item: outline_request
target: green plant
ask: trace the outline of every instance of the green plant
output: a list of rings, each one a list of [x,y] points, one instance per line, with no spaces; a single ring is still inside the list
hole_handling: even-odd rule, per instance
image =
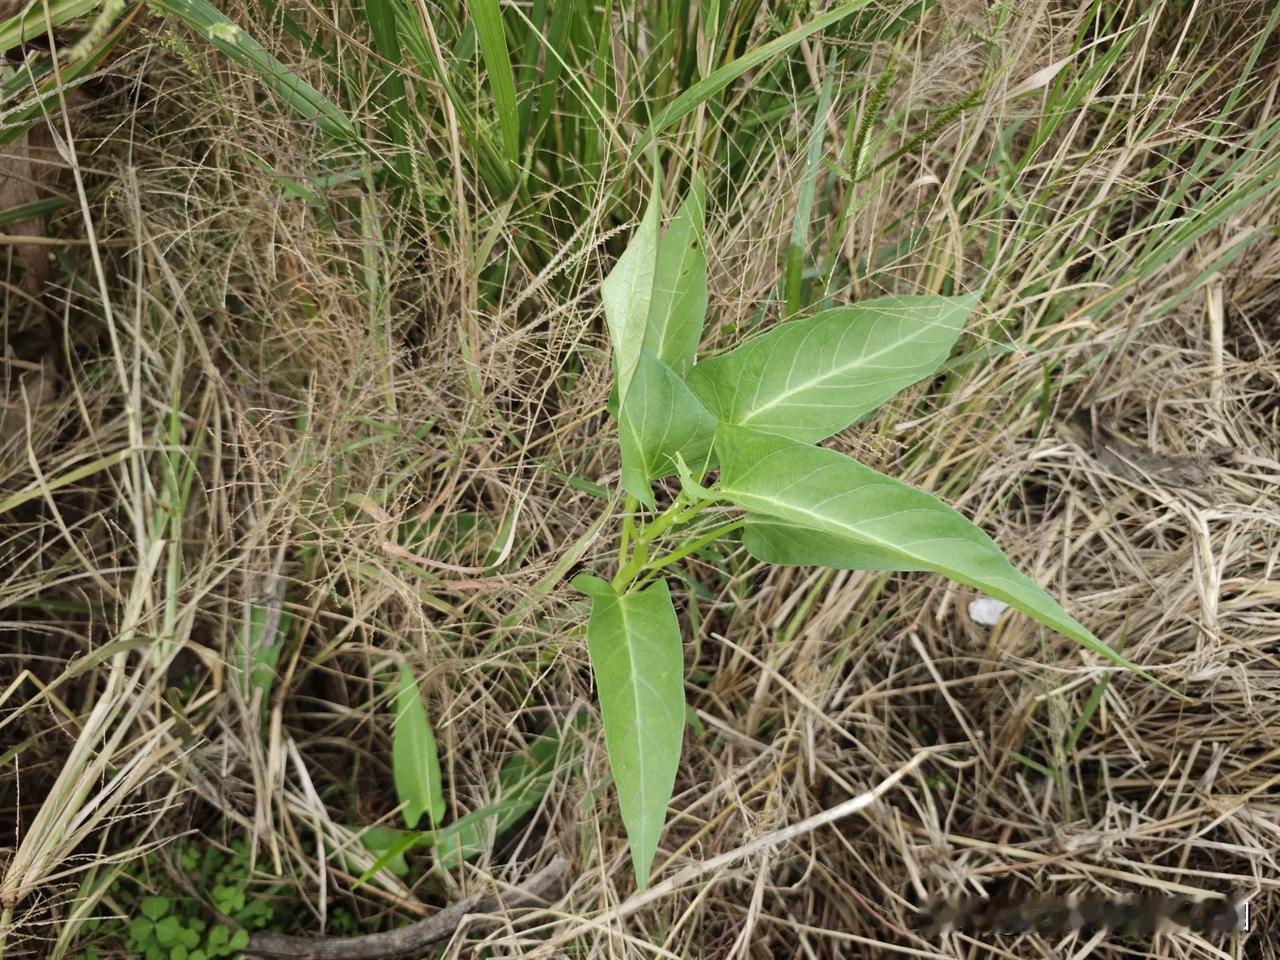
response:
[[[140,906],[142,914],[131,922],[128,929],[128,939],[137,956],[144,957],[148,960],[206,960],[210,958],[234,955],[249,945],[248,933],[242,928],[233,932],[224,924],[208,925],[203,919],[175,912],[173,901],[164,896],[152,896],[142,899]],[[240,907],[243,908],[243,891],[239,891]]]
[[[607,750],[638,883],[646,886],[678,768],[685,715],[681,629],[662,570],[713,540],[739,530],[748,554],[767,563],[872,570],[937,572],[989,594],[1126,668],[1136,669],[1067,614],[1042,588],[1014,568],[991,538],[957,511],[928,494],[816,443],[845,429],[899,391],[933,374],[946,360],[977,303],[977,296],[897,296],[867,301],[780,323],[720,356],[694,363],[707,301],[701,189],[695,184],[667,230],[660,234],[661,200],[657,188],[628,246],[601,288],[612,353],[625,506],[616,573],[610,580],[582,573],[573,584],[592,601],[586,637],[602,712]],[[682,482],[674,501],[659,513],[652,482],[677,474]],[[707,509],[719,502],[746,512],[728,522]],[[719,479],[707,488],[699,481],[715,467]],[[677,542],[665,552],[654,548],[670,534]],[[637,526],[635,515],[640,504],[649,512]],[[718,516],[708,530],[702,516]]]
[[[526,749],[507,758],[499,769],[490,794],[489,803],[444,825],[445,804],[437,745],[428,720],[425,703],[407,668],[401,667],[398,681],[392,758],[393,776],[407,830],[383,826],[368,827],[358,833],[363,847],[377,859],[359,874],[361,884],[386,867],[395,877],[405,877],[412,871],[404,855],[413,850],[432,849],[437,865],[450,870],[487,850],[490,835],[499,836],[514,826],[542,800],[560,763],[573,751],[573,742],[566,742],[561,731],[553,727],[532,740]],[[425,811],[433,828],[429,830],[415,829]]]
[[[124,950],[126,955],[151,960],[209,960],[237,955],[248,946],[249,932],[269,926],[276,915],[270,899],[246,891],[246,879],[250,872],[248,846],[237,839],[228,852],[214,845],[187,841],[177,849],[177,865],[199,890],[208,891],[208,904],[166,886],[161,893],[147,893],[156,886],[144,878],[159,866],[154,853],[146,856],[112,883],[104,899],[114,913],[131,919],[92,919],[81,922],[79,934],[84,945],[75,956],[80,960],[92,960]],[[220,917],[232,920],[232,924],[208,917],[210,904]]]
[[[408,828],[414,829],[425,812],[433,828],[443,820],[445,809],[441,774],[435,738],[428,720],[425,703],[408,667],[401,667],[396,698],[396,719],[393,736],[393,774],[397,795],[404,807],[404,815]]]

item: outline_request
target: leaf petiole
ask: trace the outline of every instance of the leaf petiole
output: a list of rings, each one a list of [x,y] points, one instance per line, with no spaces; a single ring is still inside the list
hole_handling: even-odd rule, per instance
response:
[[[656,560],[649,564],[646,573],[654,573],[694,553],[723,536],[743,527],[746,523],[745,518],[740,518],[731,522],[715,528],[697,540],[678,549]]]
[[[637,498],[629,494],[625,497],[623,525],[620,537],[618,558],[619,568],[626,566],[628,549],[631,541],[636,535],[634,516],[638,506]]]
[[[651,543],[673,526],[687,521],[701,509],[701,503],[688,508],[678,499],[655,519],[644,525],[634,533],[634,551],[629,560],[620,563],[619,570],[611,582],[613,589],[620,592],[645,569],[648,563],[648,548]]]

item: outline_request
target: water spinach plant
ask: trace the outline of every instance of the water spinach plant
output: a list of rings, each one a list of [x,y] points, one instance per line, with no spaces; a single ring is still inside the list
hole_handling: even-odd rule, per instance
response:
[[[678,770],[685,719],[683,644],[664,569],[718,537],[740,531],[745,551],[762,562],[858,570],[933,571],[997,599],[1124,667],[1136,669],[1065,612],[1040,586],[1014,568],[993,540],[960,513],[924,492],[817,443],[845,429],[899,391],[933,374],[948,357],[978,301],[975,296],[889,296],[779,322],[720,356],[696,362],[707,304],[703,193],[695,182],[665,231],[660,231],[662,201],[656,188],[626,249],[601,287],[611,347],[625,505],[616,572],[610,580],[582,573],[572,583],[591,600],[587,640],[603,721],[607,751],[638,885],[646,886]],[[742,515],[709,528],[695,519],[715,503],[740,508]],[[652,484],[672,475],[681,478],[675,500],[659,512]],[[665,554],[653,550],[660,538],[678,545]]]

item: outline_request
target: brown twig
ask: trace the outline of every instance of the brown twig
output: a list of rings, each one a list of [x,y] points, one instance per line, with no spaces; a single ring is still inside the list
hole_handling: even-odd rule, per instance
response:
[[[294,960],[369,960],[413,954],[451,935],[468,915],[488,913],[544,902],[551,891],[559,886],[568,869],[568,861],[558,856],[526,883],[502,896],[488,896],[477,893],[429,917],[396,930],[352,937],[301,937],[270,933],[257,933],[252,936],[246,954],[253,956]]]

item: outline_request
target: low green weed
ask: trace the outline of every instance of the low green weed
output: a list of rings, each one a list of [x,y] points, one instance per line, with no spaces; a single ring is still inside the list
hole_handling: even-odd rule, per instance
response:
[[[88,920],[81,927],[79,960],[94,960],[120,954],[145,960],[208,960],[236,956],[248,946],[250,932],[269,927],[277,917],[274,904],[261,890],[247,891],[246,879],[250,874],[249,851],[243,840],[234,841],[229,852],[204,841],[185,841],[178,850],[178,867],[190,878],[192,890],[207,891],[207,901],[167,885],[161,893],[152,893],[144,875],[158,872],[153,852],[115,880],[103,901],[115,916]]]

